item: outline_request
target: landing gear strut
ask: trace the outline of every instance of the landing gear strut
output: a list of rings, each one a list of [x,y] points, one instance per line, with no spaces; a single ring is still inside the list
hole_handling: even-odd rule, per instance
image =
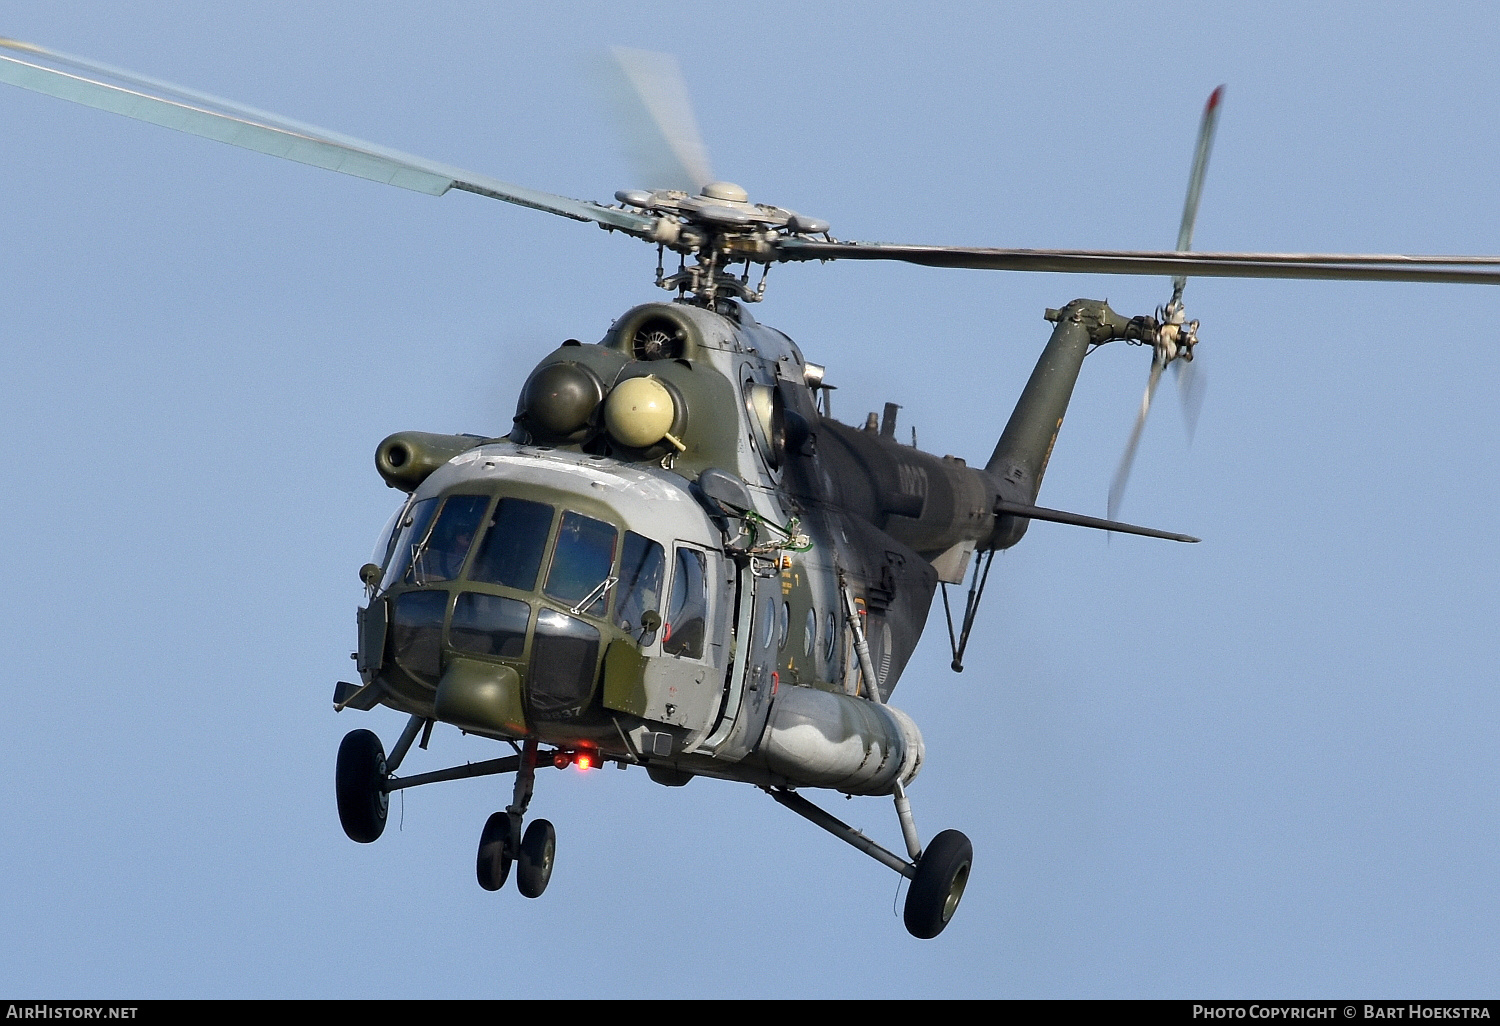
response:
[[[481,887],[494,891],[504,886],[514,863],[518,889],[528,898],[539,897],[549,884],[555,860],[556,830],[548,820],[535,820],[522,832],[522,824],[533,793],[536,768],[540,762],[562,769],[573,763],[578,753],[562,749],[541,753],[535,740],[526,740],[517,755],[402,778],[393,775],[421,731],[423,748],[433,721],[413,715],[388,758],[377,735],[365,729],[349,732],[340,746],[336,771],[336,795],[341,824],[351,840],[370,844],[382,834],[386,821],[390,792],[439,781],[514,772],[516,779],[511,806],[489,817],[481,834],[476,860],[476,876]]]
[[[909,933],[920,939],[931,939],[941,933],[953,916],[962,897],[972,865],[972,845],[965,835],[955,830],[942,831],[923,850],[903,784],[899,778],[890,784],[909,860],[896,855],[787,787],[764,788],[773,799],[911,880],[903,918]],[[877,705],[883,701],[854,599],[840,573],[840,585],[847,622],[852,633],[866,697]]]
[[[774,800],[905,876],[911,881],[904,911],[904,921],[909,933],[920,939],[930,939],[942,932],[956,911],[967,883],[972,862],[972,844],[964,834],[956,830],[947,830],[938,834],[925,850],[912,851],[910,861],[890,851],[789,788],[767,788],[767,792]],[[909,847],[914,834],[908,834]],[[905,819],[910,819],[909,807]]]
[[[481,835],[476,865],[476,875],[481,886],[487,890],[498,890],[505,884],[513,861],[516,865],[518,890],[529,899],[539,897],[545,890],[550,879],[555,856],[556,832],[548,820],[535,820],[522,835],[521,827],[533,793],[537,755],[537,741],[527,739],[518,758],[517,772],[512,804],[504,811],[493,814],[486,823]]]

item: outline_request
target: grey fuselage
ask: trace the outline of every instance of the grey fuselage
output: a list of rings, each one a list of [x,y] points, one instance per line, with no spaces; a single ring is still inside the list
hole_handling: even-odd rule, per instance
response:
[[[1046,431],[1006,429],[1027,437],[984,470],[897,443],[891,423],[854,428],[821,415],[815,398],[820,376],[785,334],[756,323],[739,304],[720,302],[718,311],[679,301],[638,306],[619,319],[599,344],[566,343],[540,362],[523,389],[512,432],[504,438],[399,434],[383,443],[376,460],[389,482],[412,492],[383,542],[384,562],[361,620],[360,665],[367,688],[357,706],[381,704],[500,739],[534,738],[566,750],[644,764],[664,784],[704,774],[774,786],[826,786],[853,793],[886,793],[915,776],[923,755],[920,733],[905,715],[885,704],[918,641],[938,582],[962,580],[971,553],[1015,543],[1027,522],[995,511],[1000,499],[1031,503],[1083,353],[1076,344],[1040,418]],[[872,702],[854,652],[856,628],[867,638],[879,701]],[[610,404],[615,391],[662,401]],[[619,386],[638,376],[655,382],[634,392]],[[844,588],[858,611],[857,622],[845,615]]]

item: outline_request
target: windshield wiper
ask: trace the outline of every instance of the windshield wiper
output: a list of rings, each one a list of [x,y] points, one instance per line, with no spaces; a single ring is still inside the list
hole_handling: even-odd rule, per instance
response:
[[[583,610],[605,596],[608,592],[618,581],[618,577],[611,576],[606,578],[596,586],[576,605],[570,609],[570,613],[576,616]]]

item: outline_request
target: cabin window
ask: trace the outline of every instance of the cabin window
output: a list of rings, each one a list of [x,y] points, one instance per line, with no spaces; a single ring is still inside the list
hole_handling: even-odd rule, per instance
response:
[[[769,649],[775,637],[776,630],[777,610],[776,598],[769,585],[762,585],[764,593],[760,600],[758,613],[761,636],[760,641],[760,647]]]
[[[779,651],[784,650],[787,642],[789,633],[790,617],[789,605],[783,600],[778,611],[777,630],[777,647]]]
[[[809,658],[813,655],[816,639],[818,623],[815,609],[809,609],[805,623],[803,645],[804,656]]]
[[[663,631],[662,650],[668,654],[691,658],[703,657],[708,603],[705,555],[699,551],[687,548],[677,548],[673,584],[669,608]]]
[[[614,526],[572,511],[564,511],[552,561],[544,590],[547,595],[579,611],[602,617],[605,613],[610,585],[615,581],[610,576],[617,532]]]
[[[649,611],[660,613],[665,573],[665,560],[663,546],[634,532],[627,531],[623,542],[620,575],[620,596],[615,619],[621,629],[638,638],[640,645],[646,646],[655,642],[656,630],[644,630],[641,622],[643,614]]]
[[[476,654],[518,659],[523,655],[530,612],[529,604],[511,598],[464,591],[456,601],[449,631],[450,644],[457,650]]]
[[[407,581],[416,584],[453,580],[459,575],[489,503],[489,496],[467,495],[452,495],[447,498],[425,542],[417,547]]]
[[[490,518],[487,531],[475,557],[469,576],[471,580],[500,585],[522,591],[533,591],[553,518],[554,508],[547,504],[514,498],[502,498]]]

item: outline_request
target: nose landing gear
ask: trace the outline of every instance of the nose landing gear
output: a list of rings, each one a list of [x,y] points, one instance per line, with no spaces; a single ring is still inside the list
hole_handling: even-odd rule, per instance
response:
[[[340,821],[348,837],[365,844],[380,838],[386,823],[390,792],[439,781],[513,772],[517,776],[511,805],[489,817],[481,833],[476,860],[476,877],[481,887],[493,891],[504,887],[514,863],[518,889],[528,898],[539,897],[549,884],[555,860],[556,830],[548,820],[536,820],[522,832],[522,824],[533,793],[536,768],[540,759],[536,740],[526,740],[517,755],[402,778],[394,775],[420,732],[424,749],[433,720],[413,716],[388,757],[375,733],[361,729],[350,732],[340,745],[336,768],[336,795]],[[540,755],[543,763],[564,769],[578,759],[576,752],[561,749]]]
[[[545,890],[550,879],[555,855],[556,835],[553,825],[548,820],[536,820],[528,827],[522,840],[517,860],[517,886],[521,893],[528,898],[538,898]]]
[[[510,839],[511,827],[509,814],[497,811],[486,822],[481,835],[476,863],[477,878],[481,887],[490,891],[499,890],[507,881],[513,860]]]
[[[499,890],[505,883],[514,861],[518,889],[528,898],[540,897],[549,883],[555,857],[556,831],[548,820],[535,820],[522,835],[521,826],[533,792],[537,757],[537,741],[527,739],[519,756],[512,804],[505,810],[489,817],[481,834],[476,864],[476,874],[480,886],[487,890]]]

